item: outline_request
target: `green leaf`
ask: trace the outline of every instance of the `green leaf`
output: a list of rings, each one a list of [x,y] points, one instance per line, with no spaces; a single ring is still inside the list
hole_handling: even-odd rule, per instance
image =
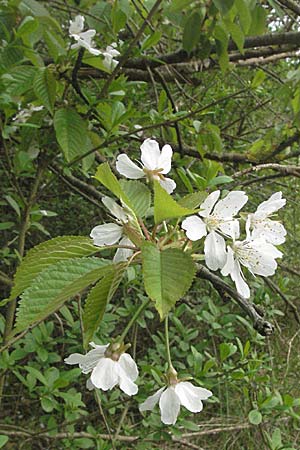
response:
[[[0,448],[3,448],[6,443],[7,443],[9,439],[8,436],[4,435],[1,434],[0,437]]]
[[[165,190],[165,189],[160,186],[159,182],[154,181],[154,218],[156,224],[161,222],[167,219],[176,218],[188,215],[194,214],[197,210],[187,208],[182,206],[173,199]]]
[[[147,186],[139,181],[133,180],[120,180],[119,182],[122,189],[125,194],[128,198],[137,217],[141,217],[145,216],[151,205],[151,193]]]
[[[65,236],[63,237],[57,237],[42,243],[33,248],[26,254],[16,272],[14,279],[14,284],[9,299],[15,298],[22,293],[25,289],[29,287],[35,278],[44,270],[49,266],[63,260],[73,258],[86,257],[99,251],[99,247],[94,246],[91,239],[87,237],[77,236]]]
[[[125,270],[128,264],[119,264],[117,265],[112,265],[111,269],[91,290],[86,300],[85,307],[83,313],[84,339],[84,347],[86,348],[88,344],[91,340],[95,331],[96,331],[100,324],[104,314],[107,303],[109,302],[116,291],[122,279]]]
[[[86,124],[81,117],[75,110],[67,108],[63,108],[56,111],[54,117],[54,126],[57,140],[67,161],[68,162],[85,153],[87,145],[87,128]]]
[[[118,180],[112,172],[108,163],[104,163],[99,166],[98,167],[95,176],[96,179],[100,182],[111,192],[118,198],[123,200],[124,194],[123,190],[122,189]]]
[[[246,36],[250,28],[252,20],[251,13],[248,3],[246,0],[235,0],[235,4],[237,8],[238,12],[239,21],[243,30]]]
[[[257,4],[252,12],[252,19],[251,26],[248,32],[249,35],[259,35],[264,33],[266,27],[266,23],[267,11],[262,6],[258,5]]]
[[[254,425],[259,425],[262,421],[262,414],[257,410],[251,410],[248,415],[249,422]]]
[[[39,25],[38,20],[31,16],[28,16],[24,18],[24,19],[18,27],[16,35],[19,37],[21,37],[36,31]]]
[[[266,72],[260,69],[258,69],[255,74],[254,78],[252,80],[251,84],[251,88],[255,88],[254,89],[260,86],[264,81],[266,77]]]
[[[198,191],[200,192],[195,192],[187,195],[182,198],[178,201],[179,204],[185,208],[192,209],[198,208],[204,201],[208,195],[208,193],[204,191]]]
[[[31,286],[25,290],[21,297],[17,313],[16,326],[13,334],[18,333],[44,319],[57,310],[67,301],[83,289],[95,282],[111,270],[109,262],[99,258],[91,257],[89,258],[75,258],[53,264],[40,273]]]
[[[148,296],[155,302],[155,306],[162,320],[167,315],[170,310],[180,298],[184,295],[191,285],[195,272],[195,266],[191,256],[178,249],[172,248],[161,250],[150,242],[146,242],[142,247],[142,252],[143,274],[145,289]]]
[[[141,48],[142,51],[146,51],[145,50],[154,46],[160,41],[162,34],[162,32],[160,31],[155,31],[155,32],[147,36],[146,38],[143,42]]]
[[[191,52],[198,43],[200,38],[201,32],[201,25],[203,17],[202,18],[198,12],[193,12],[188,18],[185,24],[183,32],[183,49],[188,52]]]
[[[48,397],[43,397],[41,400],[41,405],[44,411],[48,413],[54,410],[54,404],[52,399]]]
[[[237,46],[241,54],[245,53],[244,52],[244,48],[243,50],[245,39],[245,37],[243,32],[239,26],[235,23],[230,21],[231,20],[226,20],[225,23],[226,27],[230,34],[233,40]]]
[[[49,16],[49,13],[45,7],[39,2],[35,0],[22,0],[19,5],[19,8],[23,16],[24,15],[31,15],[39,17],[40,16]]]
[[[222,362],[229,357],[236,353],[237,349],[237,346],[231,343],[221,343],[219,347],[220,351],[220,357]]]
[[[230,10],[232,7],[234,3],[234,0],[213,0],[213,2],[216,7],[221,13],[223,15],[227,14]]]
[[[13,71],[9,74],[7,76],[3,76],[3,79],[5,79],[5,83],[8,83],[8,87],[7,92],[15,96],[19,96],[23,94],[29,90],[33,88],[33,81],[35,77],[36,73],[36,68],[28,65],[29,66],[19,66],[15,67]]]
[[[41,68],[37,73],[34,80],[33,85],[34,91],[37,97],[43,104],[48,110],[52,115],[56,96],[56,81],[51,71],[46,68]]]

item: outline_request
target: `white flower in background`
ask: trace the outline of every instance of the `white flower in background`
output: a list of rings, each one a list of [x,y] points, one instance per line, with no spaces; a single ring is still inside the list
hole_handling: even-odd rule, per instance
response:
[[[173,151],[170,145],[163,145],[161,152],[160,150],[158,142],[152,139],[146,139],[141,146],[141,157],[142,167],[140,167],[133,162],[126,154],[120,154],[117,159],[116,168],[119,173],[130,179],[139,179],[145,177],[151,180],[157,180],[160,184],[168,193],[172,193],[176,186],[176,183],[171,179],[164,176],[166,174],[171,170],[171,163]]]
[[[93,29],[88,30],[83,32],[85,19],[82,15],[77,15],[74,20],[75,21],[70,20],[69,33],[70,37],[74,38],[77,42],[71,46],[72,49],[82,47],[88,50],[91,54],[96,55],[100,55],[101,51],[94,48],[94,44],[92,40],[97,32]]]
[[[64,360],[66,364],[74,365],[78,364],[83,373],[86,374],[91,373],[91,375],[87,382],[87,387],[90,391],[94,387],[105,391],[110,390],[117,385],[119,385],[121,390],[128,395],[135,395],[139,389],[134,382],[138,376],[138,370],[136,364],[132,358],[128,353],[121,353],[120,345],[116,346],[116,344],[106,345],[97,345],[92,342],[89,344],[94,348],[84,355],[77,353],[72,354]]]
[[[129,222],[130,218],[123,208],[119,206],[116,202],[109,197],[106,196],[102,198],[102,201],[108,209],[112,215],[116,218],[118,223],[108,223],[94,227],[91,232],[90,235],[93,240],[94,245],[101,247],[109,245],[115,245],[118,241],[120,246],[134,246],[130,239],[124,236],[124,232],[123,225]],[[125,261],[133,254],[133,250],[124,248],[119,248],[116,253],[113,259],[114,263]]]
[[[226,261],[226,246],[225,241],[221,233],[234,239],[239,237],[239,223],[238,219],[234,219],[234,217],[246,203],[248,199],[247,195],[242,191],[232,191],[223,199],[219,201],[220,190],[211,193],[200,206],[200,212],[196,215],[191,216],[185,219],[182,223],[182,228],[186,231],[186,235],[191,241],[196,241],[206,236],[204,244],[205,261],[208,267],[212,270],[222,269]]]
[[[246,225],[247,236],[251,236],[252,239],[259,238],[257,237],[263,238],[268,242],[277,245],[281,244],[285,241],[285,237],[287,233],[284,227],[280,222],[269,219],[270,216],[281,208],[286,204],[286,199],[282,199],[282,192],[277,192],[272,195],[268,200],[261,203],[258,207],[255,213],[249,214],[247,218]]]
[[[114,59],[114,58],[119,56],[120,54],[120,52],[116,49],[117,45],[116,43],[112,43],[112,44],[106,47],[105,51],[102,51],[101,53],[104,57],[103,65],[109,70],[113,70],[116,66],[118,64],[118,60]]]
[[[158,401],[161,413],[161,419],[164,424],[171,425],[175,424],[180,410],[180,406],[183,406],[193,413],[200,412],[203,408],[202,400],[206,400],[213,395],[211,391],[203,388],[194,386],[192,383],[185,381],[180,381],[172,385],[159,389],[155,394],[147,398],[139,407],[140,411],[153,410]]]
[[[273,275],[277,267],[276,258],[281,258],[282,254],[275,246],[267,242],[261,238],[252,240],[236,241],[230,246],[228,246],[226,263],[221,271],[222,275],[230,275],[231,279],[235,282],[236,288],[240,295],[246,298],[250,298],[250,289],[244,278],[241,266],[242,265],[247,268],[253,275],[257,274],[265,277]]]
[[[36,112],[40,111],[44,109],[44,106],[35,106],[31,104],[30,106],[29,104],[29,108],[20,109],[20,111],[14,116],[13,121],[16,123],[25,123],[30,116],[35,112]]]

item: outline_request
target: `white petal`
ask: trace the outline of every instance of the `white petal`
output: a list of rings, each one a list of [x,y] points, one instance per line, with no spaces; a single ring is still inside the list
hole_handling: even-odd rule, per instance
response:
[[[86,388],[91,391],[91,389],[92,391],[95,387],[92,382],[91,379],[92,378],[88,378],[86,382]]]
[[[219,228],[225,235],[229,236],[233,239],[237,239],[239,237],[240,233],[239,221],[236,219],[232,220],[228,220],[221,223],[220,222]]]
[[[244,206],[248,199],[247,195],[242,191],[232,191],[222,200],[219,201],[215,206],[213,214],[219,218],[230,218],[236,215],[243,206]]]
[[[161,419],[163,423],[168,425],[175,424],[180,410],[180,400],[178,396],[175,391],[174,387],[170,386],[163,392],[160,398],[159,403],[161,414]]]
[[[193,215],[183,220],[182,224],[182,228],[186,231],[186,235],[190,240],[195,241],[199,240],[200,239],[207,234],[206,227],[205,223],[202,220],[199,216]]]
[[[121,237],[123,232],[123,228],[120,226],[116,224],[112,223],[106,223],[108,224],[99,225],[93,228],[90,234],[93,240],[94,244],[94,245],[99,246],[112,245],[119,241]]]
[[[161,151],[161,153],[158,160],[158,168],[162,168],[163,170],[160,172],[163,174],[167,174],[171,169],[171,163],[172,159],[173,151],[170,145],[166,144],[168,145],[164,145]]]
[[[114,200],[107,196],[102,197],[102,201],[103,203],[113,216],[123,222],[128,222],[128,218],[122,207],[117,204]]]
[[[162,394],[166,387],[163,387],[156,392],[156,393],[151,396],[148,397],[143,403],[139,405],[139,410],[142,412],[148,410],[153,410],[155,406],[158,402],[159,401]]]
[[[271,244],[266,242],[262,239],[256,239],[248,244],[247,248],[249,248],[249,256],[246,262],[243,260],[240,262],[250,269],[252,273],[263,276],[270,276],[274,274],[276,270],[277,266],[276,258],[282,257],[282,253],[275,247]]]
[[[250,298],[250,290],[248,285],[245,281],[243,275],[240,265],[238,261],[235,261],[233,270],[230,275],[231,275],[232,280],[235,282],[236,288],[238,292],[242,297],[246,298]]]
[[[130,396],[135,395],[138,391],[138,387],[133,381],[130,377],[129,378],[118,361],[119,369],[119,383],[120,389],[128,395]]]
[[[214,271],[220,269],[222,269],[225,264],[226,260],[226,246],[224,238],[220,235],[214,231],[212,231],[206,236],[204,244],[205,261],[207,265],[210,269]]]
[[[255,217],[260,218],[265,218],[284,206],[286,203],[286,199],[282,199],[282,192],[278,192],[271,195],[271,196],[268,200],[261,203],[258,207],[255,213]]]
[[[149,170],[154,170],[160,168],[159,165],[160,152],[159,145],[155,140],[151,139],[146,139],[140,147],[141,151],[141,160],[144,166]]]
[[[105,391],[109,390],[118,384],[119,380],[119,372],[118,367],[118,363],[109,358],[102,358],[97,365],[93,370],[91,376],[91,380],[94,386]]]
[[[212,395],[212,392],[203,388],[193,386],[191,382],[179,382],[175,387],[175,391],[178,396],[180,400],[181,405],[188,409],[190,411],[195,413],[200,412],[203,408],[202,400],[206,399]]]
[[[234,257],[234,253],[231,247],[229,246],[227,247],[226,262],[221,271],[222,276],[226,276],[231,273],[234,269],[234,261],[235,263]]]
[[[199,215],[203,217],[208,217],[210,214],[212,210],[220,195],[220,190],[217,190],[208,195],[204,202],[200,205],[200,209]]]
[[[252,239],[263,238],[268,242],[275,245],[279,245],[285,242],[285,237],[287,233],[284,227],[280,222],[271,220],[270,219],[266,219],[259,223],[253,225]]]
[[[138,374],[138,369],[136,364],[132,357],[127,353],[123,353],[120,357],[118,362],[126,374],[128,378],[129,378],[133,381],[137,380]]]
[[[130,179],[138,179],[144,177],[145,175],[144,171],[131,161],[129,157],[125,154],[120,154],[117,158],[116,164],[116,168],[119,173],[124,176]]]
[[[175,181],[169,178],[164,178],[159,180],[160,185],[165,189],[167,193],[171,194],[174,190],[176,188],[176,184]]]
[[[98,346],[100,347],[89,351],[86,355],[82,355],[77,353],[71,355],[63,361],[67,362],[66,363],[71,365],[78,364],[81,369],[83,373],[89,373],[98,363],[104,356],[104,353],[106,349],[106,346]]]
[[[86,41],[90,46],[92,38],[95,36],[96,32],[94,29],[91,29],[80,33],[80,38],[85,41]]]
[[[88,50],[91,54],[97,56],[101,54],[101,51],[92,47],[89,47]]]
[[[77,15],[73,21],[70,20],[69,33],[71,35],[80,33],[83,30],[84,26],[85,17],[81,15]]]
[[[112,262],[116,264],[120,262],[127,261],[133,254],[133,250],[124,248],[118,248],[115,254]],[[130,239],[126,237],[125,237],[120,240],[119,245],[130,246],[134,246],[134,245]]]

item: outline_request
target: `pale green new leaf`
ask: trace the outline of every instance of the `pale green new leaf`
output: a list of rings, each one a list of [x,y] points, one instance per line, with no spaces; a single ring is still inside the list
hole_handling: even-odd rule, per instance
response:
[[[195,265],[190,255],[179,249],[171,248],[161,250],[150,242],[146,242],[142,248],[142,253],[143,273],[145,289],[148,296],[155,302],[155,306],[161,318],[164,318],[179,299],[184,295],[191,285],[195,274]]]
[[[120,180],[120,185],[125,194],[128,198],[137,217],[144,217],[147,213],[148,209],[150,208],[151,202],[151,193],[147,186],[139,181],[133,180]]]
[[[193,209],[198,208],[204,201],[208,195],[208,193],[204,191],[200,191],[189,194],[188,194],[179,200],[178,203],[182,206],[186,208]]]
[[[57,140],[67,161],[68,162],[85,153],[87,149],[87,128],[86,124],[79,114],[74,110],[67,108],[63,108],[56,111],[54,117],[54,126]]]
[[[84,257],[91,255],[99,251],[99,248],[94,246],[90,238],[83,236],[65,236],[63,237],[59,237],[43,242],[30,250],[23,259],[21,264],[17,270],[14,279],[14,284],[9,299],[15,298],[22,293],[25,289],[29,287],[35,278],[44,270],[49,266],[63,260]]]
[[[154,218],[156,224],[160,223],[165,220],[195,214],[197,210],[184,207],[175,201],[160,185],[157,181],[154,181]]]
[[[52,115],[55,101],[56,93],[56,81],[51,71],[46,68],[41,68],[37,73],[34,80],[33,85],[34,91],[37,97],[43,104],[48,110]]]
[[[116,291],[122,279],[125,270],[127,266],[127,264],[122,263],[117,265],[112,265],[109,272],[92,288],[86,300],[86,301],[83,313],[84,339],[84,347],[86,348],[88,344],[92,339],[94,333],[99,326],[105,312],[106,306],[109,302]]]
[[[16,326],[13,334],[18,333],[31,326],[45,319],[61,307],[68,300],[88,286],[96,281],[110,271],[110,266],[109,261],[93,257],[88,258],[76,258],[65,261],[61,261],[48,267],[42,272],[38,276],[35,280],[34,284],[25,290],[21,298],[17,312]]]
[[[193,12],[188,18],[185,24],[183,32],[183,49],[188,52],[190,52],[195,48],[199,41],[201,33],[201,22],[202,24],[203,17],[200,16],[199,12]]]

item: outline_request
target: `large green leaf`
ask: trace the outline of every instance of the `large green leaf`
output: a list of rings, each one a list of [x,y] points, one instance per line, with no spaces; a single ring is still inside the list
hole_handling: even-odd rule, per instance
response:
[[[161,222],[167,219],[176,218],[189,215],[196,214],[197,210],[186,208],[182,206],[173,199],[160,185],[157,181],[154,181],[154,218],[156,224]]]
[[[120,185],[123,191],[128,198],[137,217],[141,217],[145,216],[150,207],[151,203],[151,193],[147,186],[139,181],[133,180],[120,180]]]
[[[182,297],[189,288],[193,280],[195,272],[195,265],[190,255],[176,248],[170,248],[161,250],[151,243],[147,242],[142,246],[142,253],[143,273],[145,289],[149,297],[155,302],[155,306],[162,320],[167,315],[171,308],[175,305],[176,301]]]
[[[120,184],[118,180],[111,170],[111,169],[108,163],[104,163],[100,165],[99,165],[96,172],[95,177],[98,181],[102,183],[105,187],[117,197],[122,200],[126,202],[127,205],[129,202],[129,200],[123,191]]]
[[[201,24],[203,19],[204,18],[200,16],[199,12],[193,12],[188,18],[185,24],[183,32],[183,49],[187,51],[187,52],[191,52],[198,43],[201,35]]]
[[[88,140],[87,137],[87,127],[84,121],[76,111],[68,108],[64,108],[57,110],[54,116],[54,126],[57,140],[67,161],[69,162],[86,152]]]
[[[187,195],[181,198],[178,202],[182,207],[194,209],[199,207],[204,201],[208,195],[208,193],[204,191],[198,191]]]
[[[38,275],[33,285],[26,289],[21,297],[17,313],[16,325],[14,333],[20,332],[32,325],[44,319],[61,307],[64,303],[82,290],[102,277],[111,270],[109,262],[99,258],[92,257],[88,258],[74,258],[51,265]]]
[[[128,264],[121,263],[121,264],[111,266],[111,270],[92,288],[86,300],[85,307],[83,313],[84,337],[84,347],[87,347],[87,345],[91,340],[95,331],[96,331],[103,317],[107,303],[109,302],[116,291],[122,279],[125,270]]]
[[[52,115],[55,101],[56,93],[56,81],[51,71],[46,68],[41,68],[37,73],[35,77],[33,85],[34,91],[37,97],[43,104],[48,110]]]
[[[9,299],[15,298],[22,293],[25,289],[29,287],[38,274],[51,265],[66,259],[84,257],[91,255],[99,251],[99,248],[94,246],[90,238],[82,236],[66,236],[55,238],[42,243],[33,248],[26,254],[16,272],[14,279],[14,284]]]
[[[5,83],[8,83],[7,93],[16,96],[22,95],[33,87],[33,82],[36,72],[36,68],[28,65],[29,66],[21,66],[15,67],[7,76],[7,80],[5,77]]]

